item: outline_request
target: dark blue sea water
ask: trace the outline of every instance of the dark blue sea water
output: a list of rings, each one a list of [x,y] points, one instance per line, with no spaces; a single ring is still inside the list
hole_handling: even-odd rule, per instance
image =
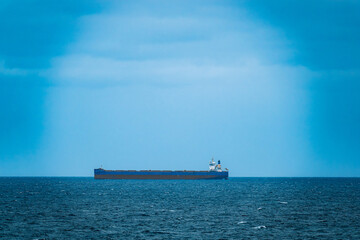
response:
[[[360,239],[360,178],[231,178],[227,180],[97,180],[90,178],[0,178],[0,239],[7,239]]]

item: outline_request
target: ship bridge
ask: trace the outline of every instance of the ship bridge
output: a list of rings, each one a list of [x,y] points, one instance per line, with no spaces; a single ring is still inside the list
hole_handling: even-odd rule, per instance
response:
[[[216,162],[215,163],[214,158],[212,158],[212,159],[209,163],[209,171],[221,172],[223,171],[221,167],[221,162],[219,159],[217,165]]]

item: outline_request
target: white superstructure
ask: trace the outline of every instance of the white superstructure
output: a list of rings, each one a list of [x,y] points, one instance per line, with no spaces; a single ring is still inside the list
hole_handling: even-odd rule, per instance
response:
[[[213,158],[212,159],[209,164],[209,171],[214,171],[221,172],[223,171],[221,167],[220,160],[218,160],[218,164],[217,165]]]

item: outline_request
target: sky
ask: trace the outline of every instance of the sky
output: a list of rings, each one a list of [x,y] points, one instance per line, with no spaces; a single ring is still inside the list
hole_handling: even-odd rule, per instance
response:
[[[351,0],[303,1],[284,0],[202,1],[191,0],[173,1],[18,0],[2,0],[0,7],[0,176],[92,176],[94,168],[117,169],[136,169],[206,170],[211,157],[222,160],[222,165],[230,170],[230,177],[245,177],[360,177],[360,14],[360,2]]]

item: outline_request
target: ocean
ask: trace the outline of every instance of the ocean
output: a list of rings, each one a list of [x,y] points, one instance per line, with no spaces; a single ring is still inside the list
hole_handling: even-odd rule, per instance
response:
[[[0,239],[360,239],[360,178],[229,178],[229,180],[96,180],[92,178],[42,177],[0,177]]]

